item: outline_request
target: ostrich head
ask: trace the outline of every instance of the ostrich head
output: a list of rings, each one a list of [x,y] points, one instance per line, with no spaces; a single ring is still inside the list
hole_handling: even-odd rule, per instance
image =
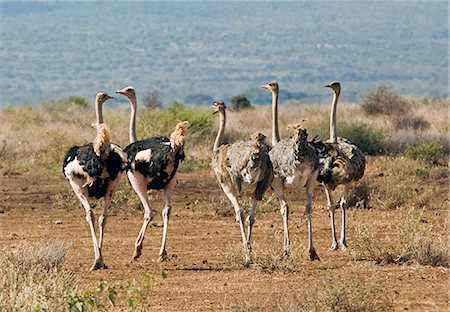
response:
[[[226,107],[227,106],[223,103],[225,102],[219,101],[215,101],[212,106],[214,109],[213,114],[215,114],[222,111],[225,111]]]
[[[124,88],[120,90],[117,90],[116,92],[117,94],[121,94],[127,97],[133,104],[136,103],[136,93],[134,87],[130,86]]]
[[[277,82],[276,81],[272,81],[263,86],[261,87],[267,89],[273,92],[278,92],[279,88],[279,86]]]
[[[326,87],[330,88],[337,94],[341,93],[340,92],[341,86],[339,82],[337,81],[333,81],[328,84],[325,84],[324,87]]]
[[[97,92],[96,98],[96,102],[100,103],[98,104],[102,104],[106,101],[113,98],[113,97],[108,95],[107,93],[103,92],[99,92],[98,94]]]

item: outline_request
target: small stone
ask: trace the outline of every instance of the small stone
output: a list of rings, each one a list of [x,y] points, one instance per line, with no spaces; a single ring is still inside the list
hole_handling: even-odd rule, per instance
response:
[[[2,208],[0,208],[0,213],[5,213],[4,209]]]
[[[56,220],[55,223],[57,225],[63,224],[63,221],[61,220]]]

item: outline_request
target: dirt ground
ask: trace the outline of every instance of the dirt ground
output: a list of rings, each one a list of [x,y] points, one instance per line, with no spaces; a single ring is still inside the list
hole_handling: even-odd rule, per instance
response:
[[[325,208],[325,198],[318,187],[316,191],[313,221],[314,244],[321,260],[312,262],[304,255],[307,238],[306,224],[303,214],[303,192],[287,192],[291,207],[290,226],[294,264],[277,269],[266,271],[256,264],[246,268],[240,264],[241,241],[238,225],[234,220],[234,214],[221,216],[214,212],[214,205],[226,205],[226,199],[209,171],[197,171],[193,173],[181,173],[173,200],[173,206],[169,226],[167,248],[170,260],[162,263],[162,268],[167,274],[167,278],[157,277],[152,292],[151,311],[185,311],[250,310],[261,307],[265,310],[276,310],[292,294],[299,298],[315,295],[311,290],[318,281],[329,280],[336,283],[348,274],[358,272],[365,277],[367,283],[382,281],[393,296],[395,310],[448,311],[448,270],[441,267],[435,268],[416,264],[379,266],[369,261],[358,261],[352,246],[356,223],[371,220],[382,226],[392,221],[396,211],[350,209],[348,213],[348,251],[329,252],[330,240],[329,216]],[[64,240],[71,245],[65,266],[74,273],[81,286],[92,287],[102,278],[111,283],[135,279],[139,280],[147,270],[153,267],[158,255],[162,234],[160,211],[162,207],[162,193],[152,196],[151,203],[155,210],[154,219],[147,230],[142,257],[130,264],[134,242],[142,222],[142,212],[136,209],[113,207],[107,226],[103,253],[108,269],[91,272],[89,269],[93,262],[93,253],[89,231],[81,205],[75,209],[62,209],[53,203],[59,194],[67,194],[69,199],[72,191],[61,173],[56,172],[51,175],[28,174],[0,176],[0,248],[12,246],[22,241],[37,242],[53,239]],[[253,255],[265,256],[271,250],[282,251],[282,221],[279,212],[270,211],[262,213],[257,213],[253,239]],[[442,222],[447,216],[447,211],[433,211],[426,214],[427,222]],[[340,212],[337,211],[337,225],[340,230]],[[138,197],[132,193],[134,206]],[[95,210],[97,217],[100,211],[98,206]],[[122,187],[127,185],[123,178]]]

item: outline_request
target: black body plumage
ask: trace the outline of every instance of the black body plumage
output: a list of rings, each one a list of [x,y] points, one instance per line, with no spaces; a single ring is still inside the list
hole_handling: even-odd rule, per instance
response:
[[[164,136],[158,136],[134,142],[127,146],[124,151],[127,155],[128,162],[126,170],[135,170],[139,172],[144,176],[151,179],[147,185],[148,190],[152,189],[157,190],[164,189],[176,173],[179,163],[184,160],[185,155],[183,149],[179,150],[175,155],[173,163],[173,169],[170,173],[166,171],[169,164],[173,150],[171,146],[169,138]],[[151,160],[136,159],[137,153],[150,149],[151,153]]]
[[[82,168],[89,176],[93,178],[93,184],[87,186],[90,197],[100,198],[105,196],[110,180],[115,180],[122,169],[122,159],[118,153],[111,149],[107,159],[104,161],[95,153],[92,142],[81,147],[77,146],[72,147],[66,154],[63,165],[63,173],[65,174],[64,169],[68,164],[76,159],[78,160]],[[82,179],[84,177],[80,175],[75,175]],[[105,169],[106,171],[107,175],[103,174]]]

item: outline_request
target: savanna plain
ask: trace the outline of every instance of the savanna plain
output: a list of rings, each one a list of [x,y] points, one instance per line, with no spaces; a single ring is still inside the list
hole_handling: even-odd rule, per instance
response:
[[[348,250],[329,251],[331,234],[325,195],[320,185],[316,186],[313,203],[313,239],[321,261],[310,261],[306,254],[307,230],[304,212],[305,192],[301,189],[288,189],[287,196],[290,206],[291,258],[282,258],[283,227],[277,196],[270,189],[258,207],[252,240],[252,262],[248,268],[243,266],[241,239],[232,207],[218,185],[209,166],[212,147],[218,126],[211,109],[174,103],[164,108],[140,108],[138,115],[138,139],[159,134],[169,135],[177,120],[188,120],[189,129],[185,150],[187,157],[180,167],[179,182],[175,190],[168,232],[168,261],[157,262],[162,233],[161,210],[163,206],[163,193],[150,192],[150,202],[155,216],[147,230],[142,257],[130,263],[135,240],[143,220],[141,204],[124,175],[114,199],[107,222],[103,254],[108,270],[89,271],[93,258],[91,238],[84,211],[61,172],[63,157],[70,146],[92,141],[96,133],[91,127],[94,117],[93,107],[84,100],[74,97],[33,106],[5,107],[0,114],[0,311],[350,311],[449,311],[448,153],[448,99],[413,98],[401,96],[388,88],[380,87],[355,104],[341,104],[338,109],[338,134],[349,139],[366,153],[367,161],[365,175],[352,189],[347,216]],[[286,125],[302,121],[311,138],[328,139],[329,106],[290,102],[280,104],[279,118],[282,138],[291,135]],[[257,130],[270,136],[271,112],[270,106],[255,106],[250,109],[229,112],[226,133],[228,143],[247,138]],[[110,108],[105,104],[105,121],[110,128],[112,141],[123,147],[127,146],[129,106]],[[241,200],[247,210],[250,206],[249,193],[245,190]],[[99,199],[94,210],[98,218],[103,204]],[[340,210],[337,210],[337,227],[340,231]]]

